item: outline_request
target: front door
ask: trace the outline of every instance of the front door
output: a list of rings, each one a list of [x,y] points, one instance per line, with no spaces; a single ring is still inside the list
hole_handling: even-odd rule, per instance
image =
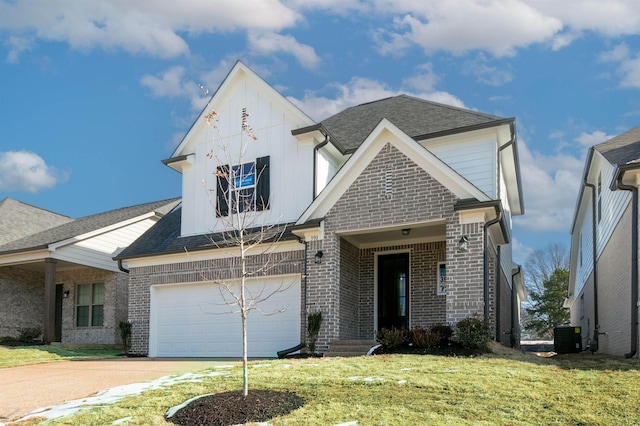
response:
[[[409,322],[409,253],[400,253],[396,254],[378,256],[378,330],[385,328],[408,328]]]

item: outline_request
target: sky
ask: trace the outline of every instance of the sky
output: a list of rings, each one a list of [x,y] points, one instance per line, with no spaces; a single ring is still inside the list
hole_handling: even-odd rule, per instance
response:
[[[199,84],[214,92],[237,60],[241,60],[317,122],[348,107],[402,93],[515,120],[526,214],[513,218],[514,262],[523,263],[534,250],[543,250],[553,242],[569,247],[569,233],[588,148],[640,124],[640,3],[636,0],[195,0],[0,0],[0,200],[8,197],[75,218],[132,205],[180,196],[181,175],[163,165],[202,109],[205,100]]]

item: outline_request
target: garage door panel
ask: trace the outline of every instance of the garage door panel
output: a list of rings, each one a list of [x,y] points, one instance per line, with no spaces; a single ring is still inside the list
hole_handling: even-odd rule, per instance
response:
[[[153,286],[151,294],[150,356],[167,357],[240,357],[242,353],[242,342],[240,313],[229,313],[238,309],[224,304],[222,292],[211,284],[184,284],[186,285]],[[256,284],[249,284],[250,293],[255,295],[279,291],[258,306],[267,313],[285,309],[285,311],[271,315],[264,315],[254,310],[248,313],[248,348],[250,357],[274,357],[278,351],[298,344],[300,339],[300,281],[298,277],[294,280],[268,279]],[[224,299],[230,300],[227,294]]]

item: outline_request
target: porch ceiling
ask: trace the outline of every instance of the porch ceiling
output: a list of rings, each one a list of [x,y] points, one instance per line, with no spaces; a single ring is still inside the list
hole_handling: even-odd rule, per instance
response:
[[[446,225],[445,221],[434,222],[415,224],[407,224],[370,229],[343,231],[336,233],[342,238],[359,248],[373,248],[382,246],[412,244],[428,242],[441,241],[446,240]],[[408,229],[408,234],[406,235]]]

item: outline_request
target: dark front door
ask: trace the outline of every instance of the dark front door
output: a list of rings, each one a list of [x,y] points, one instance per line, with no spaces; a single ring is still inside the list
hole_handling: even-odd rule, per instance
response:
[[[63,284],[56,284],[55,305],[55,329],[54,342],[61,342],[62,318],[62,313],[63,291]]]
[[[380,256],[378,258],[378,330],[385,328],[403,328],[408,327],[409,311],[409,253],[395,254]]]

